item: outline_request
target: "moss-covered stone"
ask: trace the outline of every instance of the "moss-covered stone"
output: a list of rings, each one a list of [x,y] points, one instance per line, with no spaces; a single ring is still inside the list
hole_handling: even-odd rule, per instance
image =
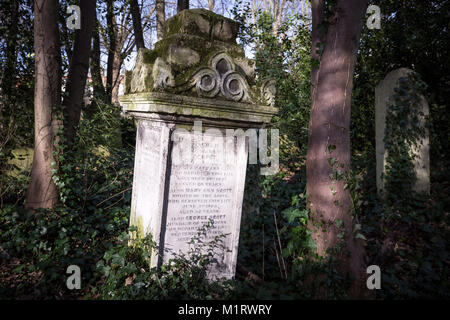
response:
[[[136,215],[136,211],[132,209],[130,213],[130,226],[132,226],[136,227],[136,231],[130,232],[130,240],[143,239],[144,235],[143,217],[139,215]]]
[[[219,41],[212,41],[208,38],[206,39],[197,35],[181,34],[177,34],[167,37],[157,43],[154,50],[146,53],[146,56],[144,60],[146,63],[153,64],[157,57],[162,57],[169,63],[173,71],[176,85],[179,85],[185,83],[199,67],[208,65],[210,57],[218,52],[225,52],[234,57],[238,57],[241,59],[245,59],[245,55],[243,49],[236,45],[232,45]],[[195,63],[178,63],[181,61],[171,61],[170,57],[174,48],[187,51],[194,51],[197,56]]]
[[[252,104],[228,101],[216,99],[201,98],[177,95],[165,93],[150,92],[152,93],[139,93],[122,96],[121,101],[124,106],[124,111],[134,116],[143,117],[150,117],[157,115],[158,120],[165,120],[177,122],[181,122],[182,118],[189,117],[199,119],[203,118],[205,122],[212,121],[218,121],[223,122],[225,126],[233,127],[233,122],[240,122],[239,126],[256,127],[261,124],[270,122],[271,118],[279,111],[273,107],[256,104]]]
[[[175,130],[182,128],[189,131],[201,120],[202,130],[211,129],[218,130],[225,136],[228,129],[252,129],[267,126],[278,110],[268,103],[273,100],[274,90],[273,82],[269,80],[261,81],[261,85],[256,86],[254,76],[254,62],[246,58],[243,49],[235,43],[238,27],[235,22],[205,10],[185,10],[167,22],[167,36],[157,43],[154,50],[139,50],[135,68],[131,74],[130,87],[126,94],[119,97],[125,113],[139,119],[137,140],[135,174],[133,184],[133,193],[130,222],[137,229],[131,235],[133,239],[140,238],[147,233],[151,233],[156,241],[163,239],[168,243],[169,232],[164,224],[171,220],[169,213],[174,211],[167,205],[169,197],[166,191],[172,189],[172,178],[179,175],[167,166],[174,164],[175,148],[185,148],[173,141]],[[236,175],[240,188],[234,193],[236,202],[226,207],[228,212],[230,206],[239,210],[243,189],[247,156],[243,139],[236,139],[231,153],[240,171]],[[151,266],[159,265],[159,251],[151,254]]]
[[[31,170],[32,162],[33,162],[34,150],[31,148],[19,148],[11,151],[12,157],[7,162],[8,168],[5,172],[6,175],[11,176],[17,178],[22,175],[26,172]]]
[[[146,92],[164,92],[188,96],[201,97],[238,101],[256,104],[267,104],[273,102],[274,91],[256,85],[254,74],[255,62],[247,59],[243,49],[236,44],[236,38],[239,28],[239,23],[204,9],[196,9],[192,10],[185,10],[166,21],[166,33],[164,38],[155,44],[154,50],[139,49],[135,67],[131,73],[128,72],[125,88],[125,94],[130,94]]]
[[[226,42],[232,44],[236,44],[236,39],[239,29],[239,25],[237,22],[204,9],[194,9],[190,10],[185,10],[166,21],[166,36],[170,37],[175,34],[182,34],[197,35],[201,37],[207,38],[211,41],[216,40]]]

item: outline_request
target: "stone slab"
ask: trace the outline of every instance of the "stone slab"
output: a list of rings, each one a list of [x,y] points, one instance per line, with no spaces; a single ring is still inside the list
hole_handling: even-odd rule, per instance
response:
[[[409,73],[414,72],[406,68],[401,68],[392,71],[378,84],[375,90],[375,100],[376,108],[375,112],[376,138],[376,153],[377,165],[376,169],[377,175],[377,189],[380,194],[384,187],[384,183],[381,177],[385,169],[387,154],[384,141],[387,109],[392,103],[392,98],[394,94],[394,90],[398,85],[399,79],[407,77]],[[421,192],[430,193],[430,170],[429,147],[429,133],[426,129],[426,135],[419,143],[418,148],[412,147],[411,152],[417,155],[415,162],[415,170],[417,178],[414,188],[415,192]],[[425,116],[429,115],[429,107],[425,97],[422,96],[420,109]],[[422,126],[425,126],[425,118],[421,117],[420,121]]]

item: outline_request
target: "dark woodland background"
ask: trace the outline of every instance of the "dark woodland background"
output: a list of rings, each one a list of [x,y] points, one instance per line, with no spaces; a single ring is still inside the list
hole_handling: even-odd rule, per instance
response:
[[[325,299],[365,298],[376,299],[449,298],[449,201],[450,7],[450,1],[389,0],[315,1],[181,1],[170,3],[160,0],[112,0],[82,1],[1,0],[0,8],[0,299]],[[201,245],[188,255],[176,258],[171,265],[158,269],[150,269],[147,258],[154,242],[148,236],[129,245],[129,218],[136,128],[133,120],[122,116],[117,98],[123,71],[131,67],[137,48],[151,48],[164,34],[164,20],[189,6],[193,8],[204,7],[243,23],[237,40],[255,60],[258,78],[276,78],[278,91],[276,104],[280,111],[271,126],[280,130],[280,170],[275,176],[258,176],[258,168],[248,165],[236,280],[210,283],[203,279],[210,256],[200,253]],[[318,254],[308,208],[307,176],[309,123],[315,119],[311,111],[311,85],[322,85],[313,75],[328,52],[326,37],[333,32],[345,39],[339,28],[348,21],[341,14],[341,8],[348,9],[348,17],[360,22],[361,32],[354,56],[345,57],[355,62],[348,133],[351,148],[337,150],[349,162],[342,175],[343,192],[348,196],[347,217],[353,217],[353,231],[364,252],[365,265],[378,265],[381,269],[381,290],[355,294],[351,271],[343,265],[349,261],[342,254],[348,237],[336,221],[335,245],[323,254]],[[397,110],[408,109],[417,94],[424,94],[430,106],[428,123],[430,134],[431,194],[416,194],[411,188],[415,178],[405,146],[400,146],[390,170],[384,199],[376,191],[375,122],[375,87],[389,71],[406,66],[418,73],[416,85],[398,91]],[[86,17],[79,32],[66,27],[67,7],[72,4],[80,5]],[[381,29],[367,29],[365,9],[369,3],[381,7]],[[68,290],[66,268],[77,264],[82,270],[81,290]],[[400,118],[393,117],[392,130],[406,139],[411,135]],[[31,169],[32,153],[43,154],[39,148],[46,148],[49,156]],[[51,124],[36,131],[42,118]],[[204,246],[220,246],[220,240]],[[43,195],[50,184],[51,196]],[[47,141],[38,147],[34,141]]]

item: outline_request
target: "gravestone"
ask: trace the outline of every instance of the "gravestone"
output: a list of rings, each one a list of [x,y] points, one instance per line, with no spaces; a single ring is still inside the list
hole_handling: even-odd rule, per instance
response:
[[[392,71],[386,75],[385,79],[381,81],[375,89],[376,109],[376,150],[377,166],[376,170],[377,176],[377,189],[379,194],[384,187],[384,182],[381,176],[385,171],[386,160],[388,156],[384,141],[386,124],[386,116],[388,108],[392,105],[394,92],[394,88],[398,87],[399,79],[408,77],[408,74],[414,72],[406,68],[401,68]],[[411,146],[410,152],[416,155],[414,162],[414,168],[417,179],[413,189],[417,192],[421,192],[430,193],[429,135],[428,130],[425,130],[425,136],[418,141],[417,147]],[[421,95],[420,100],[419,111],[423,112],[423,116],[419,117],[420,126],[425,126],[425,116],[429,115],[429,107],[425,98]]]
[[[12,150],[11,153],[12,157],[7,161],[8,168],[5,173],[9,176],[17,178],[24,175],[24,173],[30,171],[33,161],[34,149],[26,147],[24,148],[20,148]]]
[[[219,235],[225,235],[224,244],[228,249],[216,253],[214,262],[208,272],[208,278],[232,278],[235,273],[249,141],[243,134],[244,130],[264,127],[278,111],[273,105],[275,92],[274,80],[266,80],[256,83],[254,75],[254,61],[245,58],[243,49],[235,43],[239,26],[236,22],[203,9],[185,10],[166,21],[165,37],[155,45],[155,50],[139,49],[134,70],[126,72],[124,95],[118,97],[125,113],[137,119],[137,135],[130,224],[137,227],[137,236],[141,237],[151,233],[159,249],[151,254],[151,266],[157,266],[166,262],[177,253],[187,253],[190,239],[210,220],[213,224],[207,234],[207,241]]]

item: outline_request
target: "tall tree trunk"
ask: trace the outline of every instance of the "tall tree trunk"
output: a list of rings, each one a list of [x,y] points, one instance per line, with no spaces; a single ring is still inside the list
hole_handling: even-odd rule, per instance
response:
[[[51,164],[55,161],[52,153],[53,149],[55,126],[55,120],[52,116],[52,108],[60,106],[61,100],[61,68],[58,25],[57,21],[58,13],[58,0],[34,0],[34,35],[35,57],[35,81],[34,104],[35,123],[34,124],[35,137],[34,156],[30,182],[27,192],[26,207],[30,209],[45,208],[51,208],[58,202],[58,190],[52,179]]]
[[[184,10],[190,9],[189,8],[189,0],[178,0],[177,3],[177,11],[178,13]]]
[[[145,48],[145,44],[143,34],[142,28],[141,15],[139,5],[137,0],[130,0],[130,9],[132,17],[136,48],[138,49],[141,48]],[[157,17],[157,33],[158,31],[158,15]],[[156,0],[156,7],[158,7],[158,0]]]
[[[96,1],[92,0],[80,0],[81,22],[81,28],[75,31],[75,35],[74,46],[72,56],[70,62],[65,97],[63,103],[67,114],[65,126],[66,140],[69,144],[72,142],[76,131],[75,129],[79,122],[81,113],[86,84],[87,75],[89,68],[89,62],[92,34],[92,30],[94,25],[96,14]]]
[[[308,204],[310,211],[310,220],[309,227],[317,247],[318,255],[324,257],[328,254],[327,250],[342,244],[343,248],[336,253],[341,273],[353,276],[355,280],[351,289],[351,296],[359,295],[358,290],[363,289],[362,285],[364,261],[364,250],[360,239],[355,239],[353,232],[353,220],[350,194],[345,182],[344,176],[350,169],[350,112],[354,70],[364,14],[367,4],[367,0],[338,0],[325,35],[325,47],[320,59],[320,64],[317,70],[313,69],[311,82],[316,84],[313,89],[311,113],[310,117],[308,151],[307,156],[307,186]],[[313,45],[319,41],[320,35],[317,28],[321,21],[316,20],[324,17],[324,1],[313,1]]]
[[[107,98],[107,102],[110,103],[112,98],[113,78],[113,73],[114,63],[116,52],[116,33],[117,35],[114,17],[114,0],[106,0],[107,8],[107,13],[106,17],[107,23],[107,29],[109,45],[107,64],[106,91]]]
[[[159,41],[164,37],[165,29],[165,1],[163,0],[156,0],[156,25],[157,37],[157,41]]]
[[[311,0],[312,22],[312,50],[311,54],[312,58],[311,75],[311,97],[315,96],[314,95],[314,91],[317,86],[318,78],[318,66],[320,62],[320,55],[321,57],[320,49],[324,44],[325,39],[325,35],[322,28],[320,28],[320,24],[322,24],[324,19],[324,0]]]
[[[11,99],[13,95],[14,88],[17,80],[16,75],[16,63],[17,59],[16,55],[17,43],[18,23],[19,15],[19,0],[10,1],[10,22],[8,26],[7,32],[6,43],[6,59],[1,81],[2,93],[2,100],[5,105],[15,103]],[[0,112],[1,115],[1,109]]]
[[[93,85],[93,94],[94,98],[105,102],[105,93],[106,95],[104,84],[103,86],[103,81],[101,67],[101,59],[100,42],[99,27],[97,19],[96,21],[92,36],[93,40],[92,46],[90,68]]]
[[[67,57],[67,61],[71,60],[72,54],[72,43],[71,38],[69,34],[70,33],[67,27],[66,23],[66,16],[62,14],[59,14],[58,17],[61,30],[60,32],[60,36],[61,38],[60,43],[64,48],[65,53]],[[64,58],[63,61],[65,61]]]
[[[215,5],[215,0],[208,0],[208,8],[210,11],[214,11]]]
[[[121,58],[121,52],[116,52],[121,49],[117,46],[116,49],[117,49],[114,55],[114,57],[112,69],[112,79],[111,102],[116,105],[119,105],[119,101],[118,99],[120,83],[121,81],[120,76],[120,72],[123,62],[123,58]]]
[[[9,1],[7,7],[5,4],[4,12],[0,12],[0,19],[6,15],[10,16],[7,26],[5,58],[4,69],[2,70],[0,65],[0,88],[0,139],[4,139],[0,143],[0,149],[5,145],[9,139],[6,137],[9,135],[5,119],[9,118],[9,122],[10,124],[14,123],[14,107],[16,104],[17,98],[19,98],[15,88],[18,79],[16,70],[17,62],[16,51],[17,53],[17,45],[19,17],[19,0]]]
[[[277,0],[279,1],[274,1],[272,5],[273,7],[273,16],[274,20],[273,25],[273,35],[277,35],[282,22],[282,20],[284,9],[286,5],[287,0]]]

